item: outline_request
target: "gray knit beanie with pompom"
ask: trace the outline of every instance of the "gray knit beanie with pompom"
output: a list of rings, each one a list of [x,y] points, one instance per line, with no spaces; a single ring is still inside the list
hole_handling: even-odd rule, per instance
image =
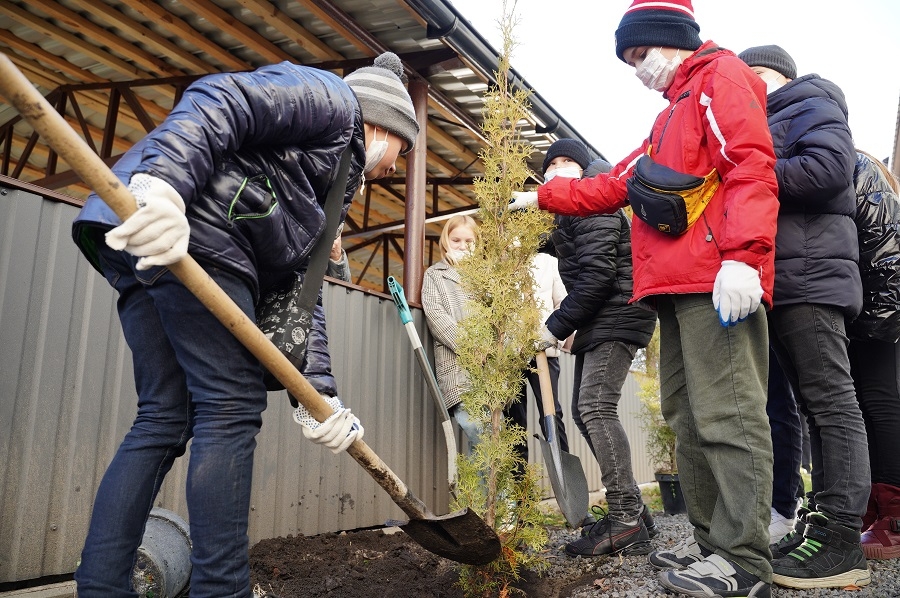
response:
[[[412,101],[402,82],[404,76],[402,62],[395,53],[386,52],[377,57],[372,67],[363,67],[346,76],[344,80],[356,94],[361,107],[364,122],[384,129],[400,137],[406,145],[401,153],[406,154],[413,148],[419,129]]]

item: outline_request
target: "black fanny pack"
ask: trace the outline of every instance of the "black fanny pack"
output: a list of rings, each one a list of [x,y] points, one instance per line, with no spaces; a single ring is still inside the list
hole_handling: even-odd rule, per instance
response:
[[[686,232],[700,216],[719,186],[719,176],[714,168],[705,178],[679,172],[658,163],[648,154],[641,157],[636,163],[633,174],[626,182],[628,199],[636,216],[655,229],[665,234],[677,236]]]

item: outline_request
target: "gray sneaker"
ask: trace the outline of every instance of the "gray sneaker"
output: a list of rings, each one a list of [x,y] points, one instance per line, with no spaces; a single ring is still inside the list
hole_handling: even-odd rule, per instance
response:
[[[661,571],[659,579],[662,585],[675,593],[703,598],[714,597],[771,598],[771,584],[764,582],[758,577],[748,572],[732,561],[715,554],[679,570]]]
[[[695,539],[691,536],[675,546],[669,549],[662,549],[651,552],[647,559],[651,565],[658,569],[664,570],[669,569],[680,569],[702,560],[713,553],[698,544]]]

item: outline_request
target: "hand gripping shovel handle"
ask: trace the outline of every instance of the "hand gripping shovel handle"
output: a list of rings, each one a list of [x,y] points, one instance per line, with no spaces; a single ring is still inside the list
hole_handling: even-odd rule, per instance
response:
[[[5,54],[0,54],[0,91],[41,136],[102,199],[108,204],[123,222],[136,210],[135,200],[128,190],[99,157],[87,145],[41,95]],[[316,420],[322,422],[334,412],[302,375],[230,298],[207,274],[191,256],[186,257],[168,268],[214,315],[309,411]],[[423,502],[412,494],[402,480],[361,440],[357,440],[346,450],[385,490],[399,507],[413,520],[433,517]]]
[[[402,322],[405,328],[436,407],[441,417],[441,422],[444,433],[448,457],[448,479],[451,489],[455,486],[457,475],[456,459],[457,453],[456,440],[448,410],[434,374],[429,363],[417,331],[414,325],[411,312],[402,287],[393,276],[388,276],[388,286]]]

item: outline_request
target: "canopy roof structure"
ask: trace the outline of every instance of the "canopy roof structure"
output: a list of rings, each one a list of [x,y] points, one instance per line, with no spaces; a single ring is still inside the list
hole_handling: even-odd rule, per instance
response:
[[[484,93],[494,81],[498,54],[447,0],[3,0],[0,4],[0,47],[110,166],[139,139],[163,121],[188,84],[205,74],[249,70],[285,60],[332,71],[342,76],[371,62],[380,52],[393,51],[402,58],[417,111],[427,110],[425,163],[413,178],[412,158],[397,160],[398,172],[391,179],[370,183],[349,213],[342,240],[350,259],[353,284],[384,292],[387,275],[420,278],[421,269],[440,259],[436,244],[444,218],[477,207],[471,182],[484,173],[478,154],[486,144],[480,130]],[[44,195],[75,203],[82,201],[90,191],[7,103],[0,101],[0,184],[41,188]],[[569,137],[585,140],[594,158],[603,156],[513,70],[513,87],[529,90],[532,109],[527,123],[520,123],[526,139],[534,145],[531,166],[539,174],[542,153],[556,138]]]

